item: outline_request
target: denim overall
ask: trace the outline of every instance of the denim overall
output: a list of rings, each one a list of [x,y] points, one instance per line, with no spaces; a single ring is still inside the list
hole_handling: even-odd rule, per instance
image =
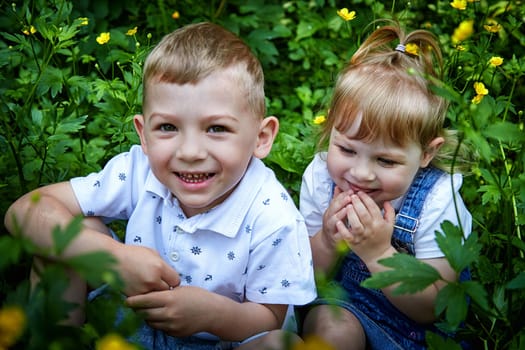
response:
[[[336,282],[342,286],[347,293],[347,300],[336,300],[335,304],[348,310],[358,318],[366,334],[368,348],[380,350],[397,349],[409,350],[426,349],[425,334],[426,330],[435,330],[431,325],[427,328],[408,318],[393,305],[380,290],[364,288],[360,286],[361,282],[370,277],[370,273],[365,265],[355,253],[350,252],[343,260],[335,278]],[[443,171],[433,167],[427,167],[419,170],[408,191],[406,197],[397,214],[392,239],[392,245],[399,251],[414,255],[414,248],[413,235],[417,228],[424,201],[439,177],[443,175]],[[333,304],[332,300],[319,300],[315,303],[324,304]]]

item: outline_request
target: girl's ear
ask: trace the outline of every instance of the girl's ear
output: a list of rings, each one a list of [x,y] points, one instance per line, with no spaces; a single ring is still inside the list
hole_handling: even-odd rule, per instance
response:
[[[135,129],[140,139],[141,145],[142,148],[144,153],[147,154],[147,144],[144,129],[145,129],[145,125],[144,116],[142,115],[135,115],[133,119]]]
[[[253,155],[257,158],[261,159],[266,157],[270,152],[275,138],[278,132],[279,126],[279,122],[277,118],[273,116],[270,116],[263,119],[261,123],[256,146]]]
[[[443,137],[437,137],[431,141],[426,148],[423,153],[420,165],[421,168],[427,167],[438,152],[442,145],[443,145],[445,141]]]

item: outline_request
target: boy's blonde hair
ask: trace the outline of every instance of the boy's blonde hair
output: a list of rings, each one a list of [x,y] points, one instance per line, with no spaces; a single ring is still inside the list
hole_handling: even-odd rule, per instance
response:
[[[388,21],[387,25],[378,28],[369,36],[352,57],[350,61],[340,74],[336,83],[326,122],[321,133],[320,145],[327,143],[333,128],[344,133],[358,117],[362,116],[361,124],[355,137],[366,142],[380,138],[384,138],[400,146],[404,146],[411,142],[416,142],[424,151],[435,137],[445,137],[446,143],[454,143],[453,133],[443,129],[448,103],[444,98],[432,92],[431,85],[438,82],[441,77],[442,65],[442,56],[440,48],[434,36],[426,30],[416,30],[406,35],[397,23]],[[435,157],[434,163],[442,163],[448,156],[444,153],[448,149],[442,147],[443,152]]]
[[[148,84],[158,82],[181,84],[195,84],[217,70],[232,69],[232,78],[236,80],[236,84],[246,96],[246,101],[256,117],[264,117],[266,113],[264,87],[264,77],[261,65],[250,49],[239,37],[220,26],[209,22],[203,22],[188,25],[178,29],[164,37],[149,54],[145,63],[143,76],[144,96],[144,102],[146,101],[147,89]]]

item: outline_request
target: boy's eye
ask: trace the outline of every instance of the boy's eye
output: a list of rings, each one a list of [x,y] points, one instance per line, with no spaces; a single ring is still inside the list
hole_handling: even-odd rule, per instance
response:
[[[378,162],[382,164],[383,166],[387,166],[390,167],[395,165],[397,163],[394,161],[389,159],[383,158],[378,158]]]
[[[174,125],[170,124],[163,124],[159,126],[159,129],[163,132],[172,132],[177,131],[177,129]]]
[[[215,125],[210,127],[209,126],[208,131],[211,133],[216,133],[225,132],[226,130],[225,126]]]

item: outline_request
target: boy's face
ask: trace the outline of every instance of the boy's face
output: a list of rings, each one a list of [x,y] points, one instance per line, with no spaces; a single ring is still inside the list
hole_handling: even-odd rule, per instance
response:
[[[143,116],[135,116],[135,125],[141,140],[142,146],[149,159],[152,170],[160,182],[167,186],[179,202],[186,215],[191,216],[208,210],[221,203],[231,192],[241,179],[257,147],[262,120],[251,112],[246,99],[226,69],[212,74],[196,84],[148,83]]]
[[[402,147],[380,139],[372,142],[366,142],[353,138],[357,130],[360,120],[356,120],[348,131],[341,133],[333,128],[330,140],[327,158],[327,167],[332,179],[342,191],[350,191],[354,193],[361,191],[367,193],[381,208],[383,203],[400,197],[407,191],[417,172],[420,167],[426,167],[432,159],[434,152],[424,152],[419,145],[414,142]],[[441,138],[436,140],[440,144]]]

